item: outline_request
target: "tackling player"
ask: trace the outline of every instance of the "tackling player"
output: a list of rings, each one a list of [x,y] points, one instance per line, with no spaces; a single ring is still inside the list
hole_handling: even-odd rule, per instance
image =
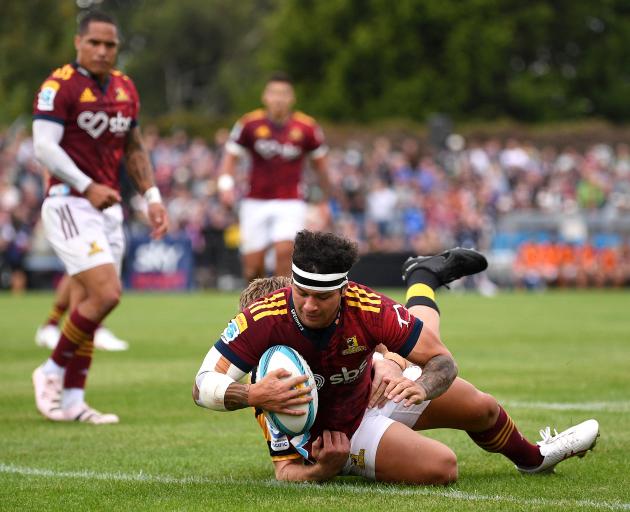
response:
[[[59,340],[49,359],[34,371],[33,380],[37,408],[47,418],[54,421],[77,421],[95,424],[118,423],[116,414],[102,414],[85,403],[85,384],[92,358],[94,333],[103,320],[117,305],[121,296],[120,269],[124,249],[123,218],[118,173],[120,163],[124,158],[128,174],[148,204],[148,216],[154,238],[162,237],[168,229],[167,215],[158,190],[154,185],[152,169],[137,122],[140,101],[131,78],[114,69],[119,43],[117,27],[111,16],[93,10],[81,19],[74,40],[77,60],[56,70],[42,83],[34,104],[33,139],[36,156],[52,175],[42,207],[42,220],[47,239],[63,263],[70,278],[70,313],[63,326]]]
[[[448,352],[439,340],[439,315],[432,294],[433,287],[485,269],[485,258],[472,250],[458,249],[431,258],[416,258],[406,267],[406,275],[412,276],[408,309],[356,283],[348,283],[345,275],[356,258],[356,251],[350,243],[333,235],[301,232],[296,239],[292,288],[278,290],[251,305],[232,321],[217,344],[209,352],[196,378],[195,399],[198,404],[212,409],[229,410],[251,405],[257,408],[292,414],[287,405],[309,401],[290,388],[302,378],[280,380],[282,370],[248,386],[233,382],[253,366],[266,348],[281,341],[299,351],[320,379],[318,419],[309,434],[288,439],[258,413],[258,418],[265,431],[278,480],[323,480],[341,473],[359,475],[382,481],[428,484],[447,483],[457,479],[456,456],[447,446],[414,433],[413,429],[445,427],[465,429],[479,445],[491,451],[499,451],[514,461],[522,472],[538,472],[552,469],[559,461],[591,448],[597,436],[597,422],[590,420],[557,436],[550,436],[538,447],[524,439],[494,399],[455,376],[455,366]],[[423,366],[422,375],[417,380],[408,369],[403,377],[400,369],[374,385],[370,396],[371,355],[379,341]],[[382,392],[389,398],[384,408],[365,408],[377,403]],[[424,323],[413,315],[421,315],[426,319]],[[397,359],[390,352],[385,358]],[[403,456],[407,464],[398,463]]]
[[[324,216],[330,215],[325,205],[329,192],[326,157],[327,150],[321,129],[312,118],[300,112],[291,111],[295,101],[293,85],[286,75],[278,73],[269,78],[262,95],[262,102],[265,108],[248,113],[235,124],[225,148],[218,185],[223,201],[229,204],[234,203],[234,176],[238,160],[248,153],[251,158],[251,171],[249,177],[249,190],[241,203],[239,213],[242,262],[244,278],[248,281],[265,275],[265,254],[272,247],[275,251],[275,275],[291,275],[291,255],[295,234],[305,226],[306,207],[300,186],[305,158],[310,155],[314,168],[318,174],[320,187],[323,193]]]

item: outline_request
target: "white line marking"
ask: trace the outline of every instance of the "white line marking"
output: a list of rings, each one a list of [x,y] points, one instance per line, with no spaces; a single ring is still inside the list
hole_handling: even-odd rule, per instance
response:
[[[533,409],[550,410],[569,411],[573,410],[578,411],[592,411],[615,412],[630,412],[630,401],[613,401],[591,402],[578,402],[574,403],[566,402],[549,402],[506,400],[500,402],[510,407],[516,408]]]
[[[296,487],[302,491],[306,489],[321,490],[328,492],[349,493],[364,495],[368,493],[392,496],[431,496],[463,501],[506,503],[529,506],[581,508],[588,508],[610,510],[630,510],[630,504],[617,501],[553,499],[537,498],[522,498],[515,496],[485,495],[454,490],[441,490],[427,487],[409,488],[382,484],[360,485],[345,485],[336,483],[326,484],[311,484],[306,488],[301,484],[288,483],[269,480],[240,479],[231,477],[217,478],[212,479],[201,476],[193,476],[177,477],[165,475],[153,475],[142,473],[119,473],[95,472],[90,470],[76,471],[61,471],[17,466],[9,464],[0,463],[0,474],[17,474],[30,477],[59,478],[74,478],[92,480],[157,483],[184,485],[197,485],[201,484],[275,487],[279,486]]]

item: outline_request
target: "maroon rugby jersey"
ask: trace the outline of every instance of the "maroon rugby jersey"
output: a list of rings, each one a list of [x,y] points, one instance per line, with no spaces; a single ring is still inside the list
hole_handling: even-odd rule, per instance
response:
[[[64,134],[60,144],[79,168],[96,182],[107,185],[115,189],[119,189],[119,166],[123,156],[128,133],[136,124],[139,111],[139,98],[135,87],[130,78],[118,71],[112,71],[106,83],[102,86],[88,71],[74,62],[57,69],[44,81],[34,101],[34,119],[50,120],[64,125]],[[61,183],[55,176],[51,176],[49,187]],[[80,195],[73,189],[72,194]]]
[[[294,308],[290,287],[278,290],[254,303],[244,310],[245,322],[241,317],[237,329],[226,329],[222,337],[215,345],[219,352],[244,372],[249,372],[258,362],[265,350],[274,345],[287,345],[298,351],[306,360],[314,374],[317,383],[319,399],[317,418],[310,433],[301,442],[300,454],[308,458],[311,442],[317,438],[324,429],[342,431],[350,438],[359,426],[368,404],[371,385],[372,354],[379,343],[383,343],[391,351],[406,357],[418,340],[423,323],[409,313],[405,307],[382,295],[351,281],[342,299],[340,312],[337,321],[327,328],[319,330],[309,329],[302,325]]]
[[[260,109],[245,115],[236,123],[231,133],[227,148],[230,152],[230,146],[236,145],[246,149],[251,155],[250,189],[246,197],[258,199],[294,199],[302,197],[300,186],[304,160],[308,153],[318,150],[325,151],[323,133],[313,118],[299,112],[292,113],[289,119],[282,125],[276,124],[269,120],[264,110]]]

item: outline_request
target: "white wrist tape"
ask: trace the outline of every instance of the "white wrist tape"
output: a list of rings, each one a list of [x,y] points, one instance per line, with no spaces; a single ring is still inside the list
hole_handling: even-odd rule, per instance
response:
[[[373,362],[374,361],[380,361],[384,359],[384,357],[382,353],[378,352],[375,351],[372,355]]]
[[[225,411],[224,396],[229,385],[236,382],[227,375],[212,371],[199,376],[202,377],[200,384],[198,381],[199,397],[198,404],[209,409],[220,411]]]
[[[144,192],[143,196],[148,204],[155,203],[162,203],[161,195],[159,190],[156,186],[152,186]]]
[[[217,184],[218,190],[222,192],[231,191],[234,187],[235,183],[234,179],[231,175],[227,174],[221,174],[218,179]]]

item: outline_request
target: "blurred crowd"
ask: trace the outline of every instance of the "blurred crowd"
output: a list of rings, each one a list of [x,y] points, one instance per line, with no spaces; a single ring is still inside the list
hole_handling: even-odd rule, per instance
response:
[[[341,146],[330,143],[329,166],[333,194],[329,201],[331,216],[325,215],[315,177],[308,170],[305,174],[305,195],[310,202],[309,227],[313,229],[332,229],[359,242],[361,252],[409,252],[429,255],[456,244],[491,251],[503,218],[518,211],[554,216],[597,213],[608,219],[630,215],[630,146],[595,144],[582,150],[572,147],[541,147],[516,139],[465,140],[452,134],[441,149],[428,150],[412,137],[395,141],[382,137],[366,142],[350,141]],[[220,203],[215,180],[228,130],[219,130],[212,142],[190,137],[183,130],[162,137],[154,127],[146,127],[143,134],[155,168],[156,180],[168,207],[174,234],[184,234],[192,241],[198,286],[213,286],[228,254],[233,260],[238,241],[238,221],[236,212]],[[48,251],[39,226],[39,211],[44,191],[44,174],[33,156],[32,142],[26,133],[0,133],[0,287],[18,289],[26,285],[25,256]],[[628,284],[628,235],[621,233],[612,246],[615,258],[614,275],[583,280],[549,277],[547,262],[538,270],[528,245],[517,246],[513,269],[517,284],[530,285],[534,273],[540,282],[566,284]],[[127,182],[122,192],[127,198],[128,227],[131,234],[146,232],[142,201]],[[247,167],[245,162],[236,181],[241,193],[245,192]],[[574,275],[586,275],[575,269]]]

